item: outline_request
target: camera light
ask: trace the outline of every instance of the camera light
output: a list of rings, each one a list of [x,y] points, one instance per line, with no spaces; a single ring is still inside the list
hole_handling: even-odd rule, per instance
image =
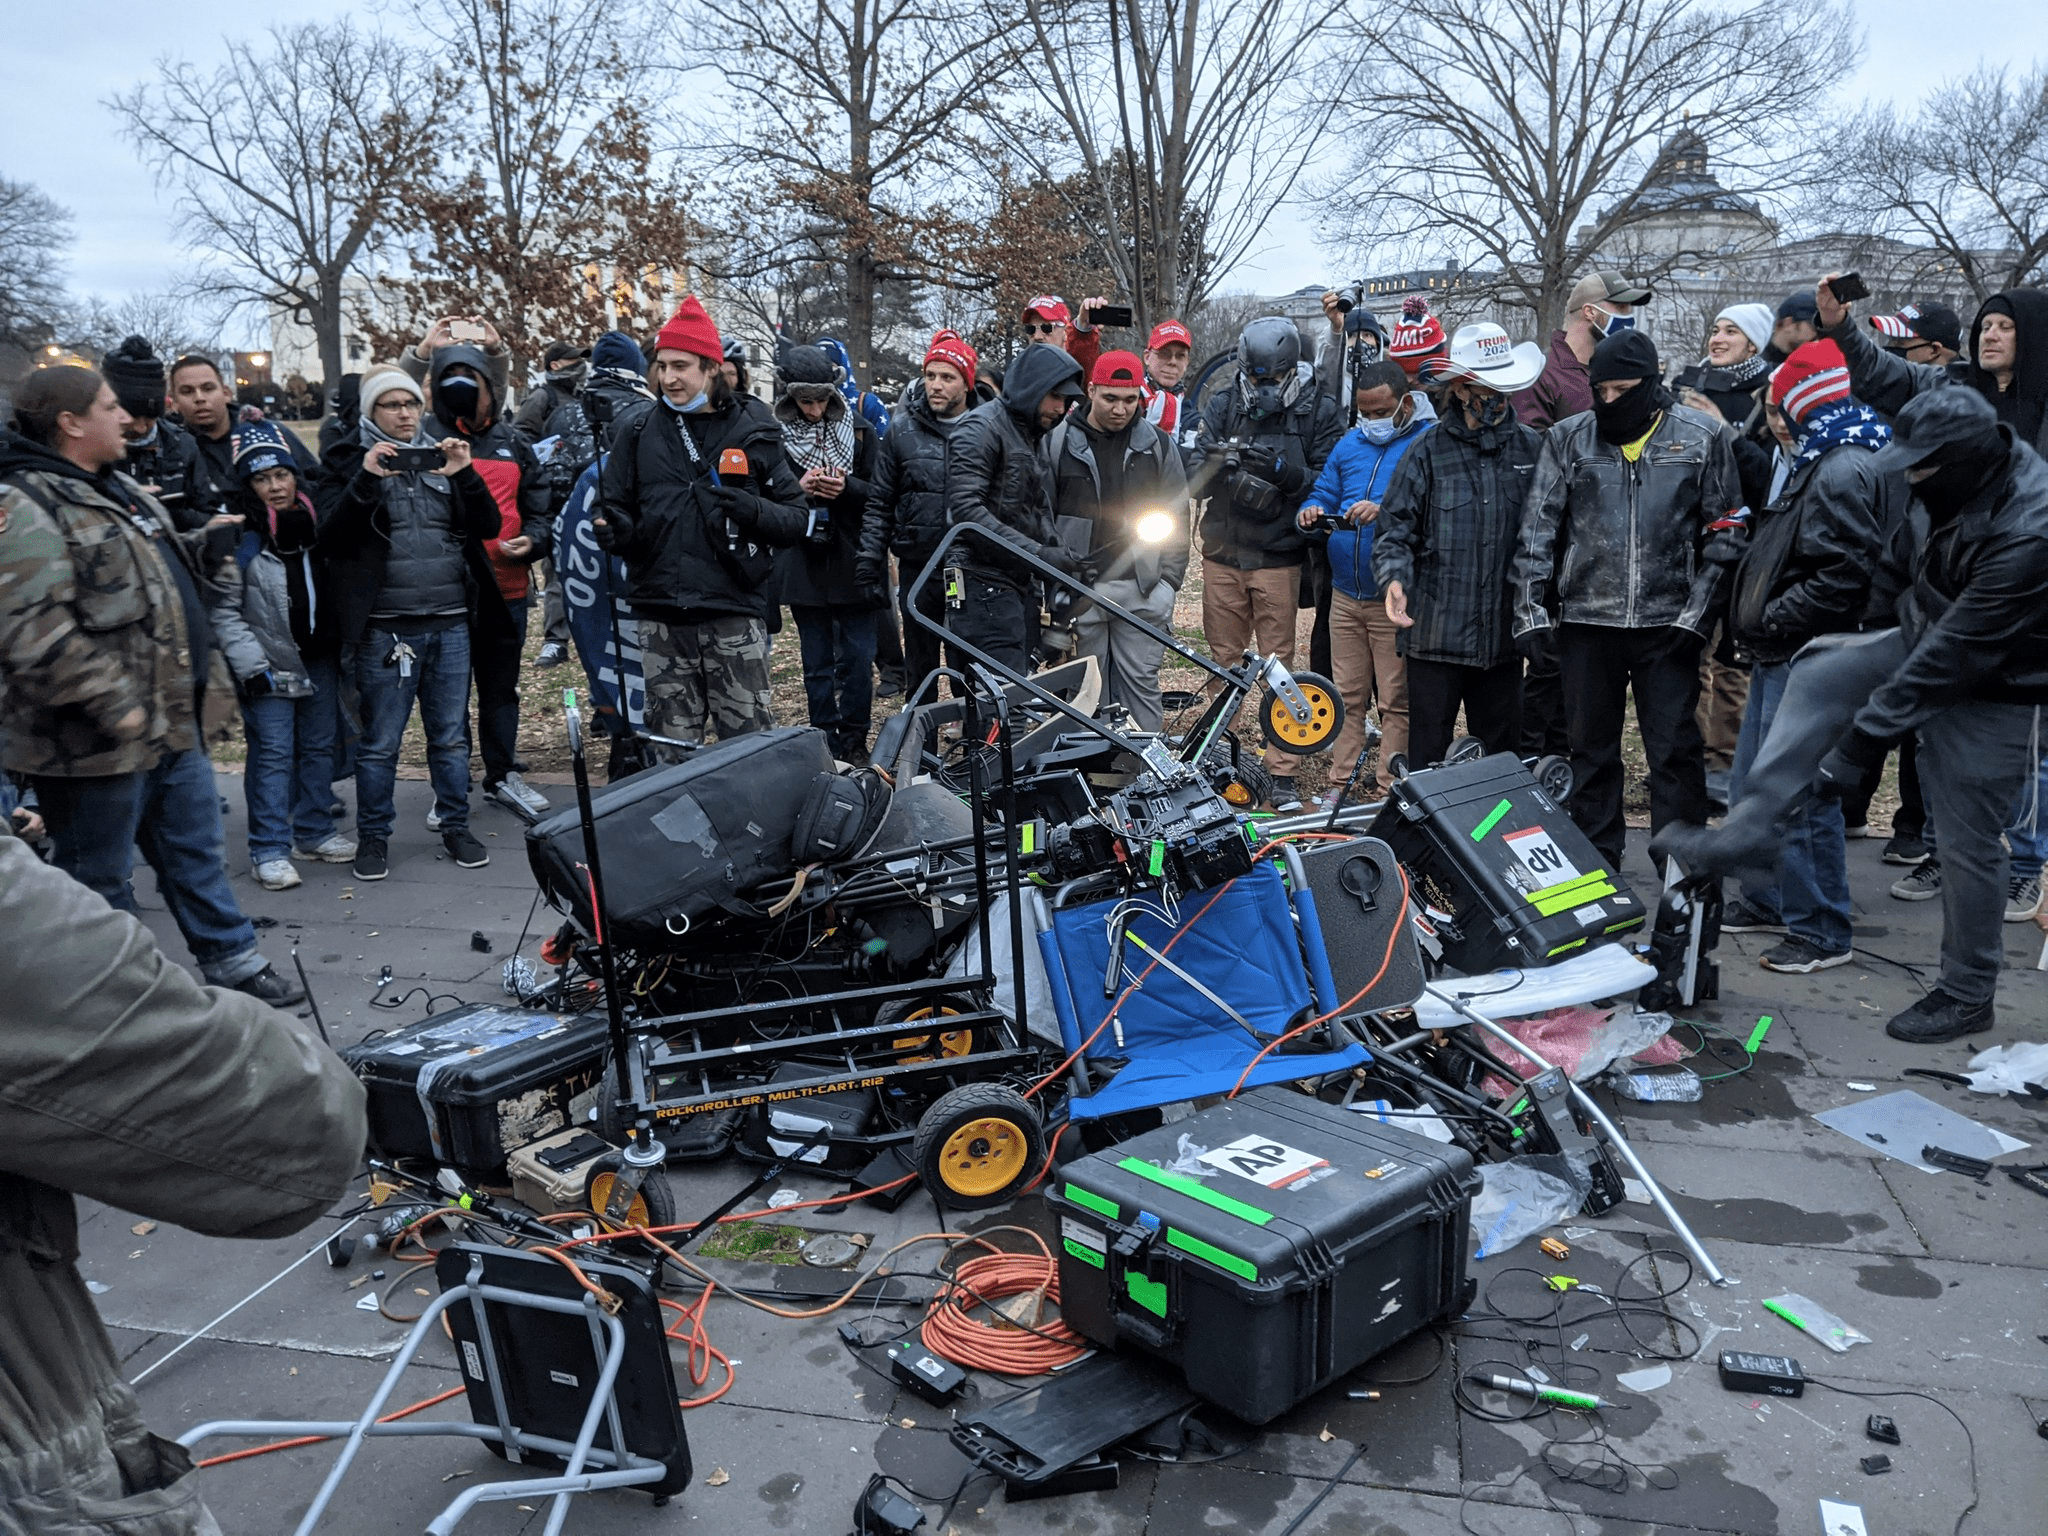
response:
[[[1134,534],[1139,542],[1147,544],[1162,544],[1172,537],[1176,527],[1176,521],[1171,513],[1162,509],[1153,509],[1140,514],[1135,523]]]

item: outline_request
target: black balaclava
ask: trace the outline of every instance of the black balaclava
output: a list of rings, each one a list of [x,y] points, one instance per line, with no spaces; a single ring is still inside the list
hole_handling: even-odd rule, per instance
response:
[[[2008,290],[1984,301],[1971,328],[1969,380],[1993,405],[2000,420],[2011,425],[2021,440],[2031,444],[2038,442],[2048,404],[2048,290],[2032,288]],[[1994,374],[1976,365],[1977,348],[1986,315],[2003,313],[2013,319],[2015,330],[2015,363],[2011,388],[2000,392]]]
[[[1627,329],[1604,338],[1597,346],[1588,367],[1589,384],[1595,386],[1593,411],[1600,440],[1618,446],[1634,442],[1649,432],[1657,414],[1671,404],[1671,396],[1660,382],[1660,365],[1654,343],[1640,331]],[[1597,387],[1600,383],[1632,379],[1643,381],[1611,403],[1601,401]]]
[[[1910,483],[1910,490],[1926,507],[1931,518],[1939,524],[1960,514],[2006,471],[2012,450],[2013,431],[2008,425],[1987,423],[1983,431],[1945,445],[1921,462],[1935,472]]]

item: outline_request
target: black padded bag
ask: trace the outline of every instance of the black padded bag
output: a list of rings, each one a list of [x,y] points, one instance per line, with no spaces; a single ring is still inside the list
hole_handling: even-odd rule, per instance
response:
[[[890,805],[891,790],[878,774],[868,771],[852,774],[825,773],[814,780],[796,819],[791,841],[791,858],[797,865],[832,864],[855,857],[872,843]]]
[[[593,811],[612,940],[630,949],[668,949],[694,919],[719,908],[737,909],[743,891],[792,872],[791,834],[813,780],[833,767],[825,733],[812,728],[783,728],[744,735],[699,750],[683,763],[645,771],[593,793]],[[529,861],[543,892],[594,938],[581,818],[574,804],[527,829]]]

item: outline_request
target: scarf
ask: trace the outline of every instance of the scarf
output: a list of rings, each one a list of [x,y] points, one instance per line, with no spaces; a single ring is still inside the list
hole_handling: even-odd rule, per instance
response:
[[[1771,371],[1771,365],[1762,353],[1756,353],[1739,363],[1724,367],[1705,361],[1700,365],[1702,372],[1702,387],[1750,390]]]
[[[1799,443],[1794,469],[1815,461],[1834,448],[1851,445],[1876,452],[1888,445],[1892,436],[1891,428],[1875,411],[1850,397],[1816,408],[1798,425]]]
[[[814,468],[829,467],[850,470],[854,459],[855,435],[851,415],[841,410],[813,423],[798,414],[795,420],[785,419],[781,422],[786,452],[800,474]]]

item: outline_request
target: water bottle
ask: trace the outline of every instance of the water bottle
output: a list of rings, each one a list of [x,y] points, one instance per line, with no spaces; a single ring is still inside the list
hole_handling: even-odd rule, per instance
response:
[[[1703,1084],[1699,1076],[1690,1069],[1681,1067],[1674,1070],[1654,1072],[1609,1073],[1609,1081],[1617,1095],[1625,1099],[1641,1102],[1691,1103],[1700,1101],[1703,1095]]]

